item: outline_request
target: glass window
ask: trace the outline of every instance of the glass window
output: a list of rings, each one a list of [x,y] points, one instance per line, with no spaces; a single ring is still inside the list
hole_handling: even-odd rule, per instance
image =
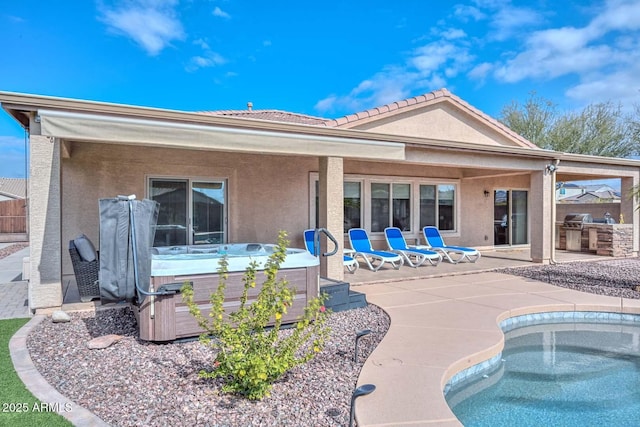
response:
[[[426,226],[436,226],[436,185],[420,185],[420,231]]]
[[[224,243],[224,217],[225,195],[224,183],[220,182],[193,182],[192,187],[193,222],[193,244],[203,244]]]
[[[390,220],[390,185],[385,183],[371,183],[371,232],[382,232],[385,228],[389,226]]]
[[[154,242],[154,246],[171,246],[176,245],[222,243],[226,242],[225,229],[225,208],[226,186],[224,181],[196,182],[186,179],[150,179],[149,192],[149,198],[159,203],[159,213]]]
[[[441,230],[455,230],[455,217],[454,219],[455,208],[454,204],[455,200],[455,185],[438,185],[438,228]]]
[[[403,231],[407,231],[411,230],[411,206],[410,202],[411,184],[392,184],[393,202],[393,226],[399,228]]]
[[[351,228],[361,228],[361,184],[358,182],[344,182],[344,232],[346,233]]]
[[[154,242],[154,246],[162,246],[183,245],[187,244],[187,193],[188,181],[184,180],[158,180],[152,179],[150,182],[150,199],[159,203],[159,212]]]

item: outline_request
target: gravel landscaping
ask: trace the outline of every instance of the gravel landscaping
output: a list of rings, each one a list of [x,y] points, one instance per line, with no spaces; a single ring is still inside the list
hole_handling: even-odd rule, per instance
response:
[[[123,426],[343,426],[348,424],[350,399],[363,363],[388,330],[390,318],[376,306],[370,305],[364,308],[331,314],[327,322],[332,331],[324,349],[310,363],[295,368],[274,385],[271,396],[256,402],[220,392],[220,381],[199,379],[198,372],[203,369],[210,370],[215,354],[197,341],[155,344],[138,340],[135,317],[128,307],[72,314],[70,323],[53,323],[50,317],[39,324],[28,337],[27,345],[34,364],[47,381],[68,398],[90,410],[110,425]],[[123,335],[123,339],[106,349],[90,350],[86,344],[93,338],[109,334]],[[371,328],[372,333],[359,341],[359,363],[352,362],[356,331]]]
[[[503,269],[499,272],[521,276],[566,288],[603,295],[636,299],[640,299],[640,258],[627,258],[600,261],[572,262],[553,265],[540,265]]]

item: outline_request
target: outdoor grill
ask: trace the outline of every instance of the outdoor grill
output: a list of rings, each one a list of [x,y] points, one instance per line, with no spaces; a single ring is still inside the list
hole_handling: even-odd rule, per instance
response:
[[[567,230],[582,230],[585,224],[593,223],[593,219],[591,214],[585,213],[571,213],[567,215],[566,214],[563,225]]]
[[[571,251],[581,251],[583,246],[582,239],[582,232],[585,224],[593,223],[592,215],[587,213],[571,213],[567,215],[566,214],[563,225],[566,232],[566,250]]]

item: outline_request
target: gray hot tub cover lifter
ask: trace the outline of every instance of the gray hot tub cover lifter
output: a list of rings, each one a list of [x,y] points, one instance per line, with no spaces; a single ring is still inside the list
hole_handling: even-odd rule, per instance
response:
[[[99,199],[100,223],[100,263],[99,278],[101,302],[106,303],[126,301],[140,304],[145,296],[136,291],[136,275],[138,283],[138,288],[148,293],[150,285],[151,263],[151,250],[153,243],[158,214],[159,203],[147,199],[141,200],[134,200],[134,196],[119,196],[118,198]],[[134,267],[134,250],[137,263]],[[135,223],[131,223],[132,216]]]

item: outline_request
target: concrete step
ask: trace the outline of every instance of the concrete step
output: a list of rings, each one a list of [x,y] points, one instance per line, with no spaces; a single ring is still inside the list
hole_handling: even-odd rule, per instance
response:
[[[350,290],[350,284],[346,282],[335,281],[323,278],[320,288],[320,292],[328,294],[328,298],[325,302],[325,307],[335,312],[343,311],[356,308],[361,308],[367,305],[366,297],[364,294]]]

